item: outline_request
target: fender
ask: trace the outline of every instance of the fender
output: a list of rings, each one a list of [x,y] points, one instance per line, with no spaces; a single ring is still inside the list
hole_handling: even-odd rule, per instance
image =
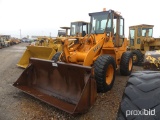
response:
[[[86,66],[91,66],[93,64],[93,60],[96,55],[98,55],[98,54],[101,50],[102,47],[104,43],[104,39],[106,38],[102,38],[102,40],[99,40],[97,44],[93,47],[91,48],[87,54],[85,60],[84,58],[84,62],[83,65]]]

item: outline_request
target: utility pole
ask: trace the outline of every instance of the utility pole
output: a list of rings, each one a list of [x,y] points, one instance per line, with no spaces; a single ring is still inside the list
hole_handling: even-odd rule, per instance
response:
[[[50,33],[50,39],[51,37],[51,31]]]
[[[21,38],[21,28],[20,30],[20,40]]]

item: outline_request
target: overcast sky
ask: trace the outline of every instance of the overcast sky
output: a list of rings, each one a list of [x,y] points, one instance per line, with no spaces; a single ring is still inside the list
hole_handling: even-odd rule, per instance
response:
[[[50,36],[50,32],[52,36],[57,36],[57,33],[61,26],[70,26],[70,22],[79,20],[88,21],[89,23],[90,19],[88,13],[103,11],[103,8],[110,9],[121,12],[121,14],[125,19],[125,36],[128,37],[128,27],[133,25],[142,24],[150,24],[154,25],[153,37],[160,37],[160,17],[159,13],[160,9],[158,0],[102,0],[0,0],[0,34],[9,34],[16,37],[20,37],[20,30],[21,28],[21,33],[23,37],[27,36],[38,35],[43,35]]]

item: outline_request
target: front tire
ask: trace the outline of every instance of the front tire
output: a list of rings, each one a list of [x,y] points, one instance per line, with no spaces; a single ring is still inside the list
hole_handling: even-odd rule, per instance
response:
[[[61,54],[61,52],[56,52],[54,56],[52,58],[53,61],[56,62],[58,61]]]
[[[114,83],[115,77],[115,61],[113,57],[109,55],[103,55],[99,57],[98,57],[94,64],[94,73],[97,85],[97,92],[102,92],[102,93],[106,92],[111,89]]]
[[[132,53],[128,51],[126,53],[125,51],[122,55],[120,63],[120,71],[121,75],[127,76],[131,74],[133,66],[133,64]]]
[[[143,55],[140,50],[135,50],[132,52],[133,56],[133,65],[136,65],[141,66],[143,61]]]

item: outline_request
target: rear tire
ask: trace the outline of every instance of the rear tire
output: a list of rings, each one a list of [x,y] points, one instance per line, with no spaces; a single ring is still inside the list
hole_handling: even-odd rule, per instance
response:
[[[143,61],[143,55],[140,50],[135,50],[132,52],[133,56],[133,65],[141,66]]]
[[[56,52],[56,53],[52,58],[53,61],[56,62],[58,61],[61,54],[61,52]]]
[[[133,65],[132,54],[131,52],[127,51],[128,52],[124,52],[122,55],[120,63],[120,71],[121,75],[127,76],[131,74]]]
[[[95,78],[97,85],[97,92],[102,92],[102,93],[106,92],[111,89],[114,83],[115,77],[115,61],[113,57],[108,55],[103,55],[99,57],[98,57],[94,64],[94,70]]]
[[[120,106],[117,117],[117,120],[156,120],[160,120],[160,96],[159,98],[160,92],[160,82],[159,77],[160,79],[160,73],[156,71],[141,71],[132,73],[129,79],[124,92]],[[140,115],[136,115],[138,109],[140,111],[145,109],[146,110],[155,110],[155,115]],[[132,114],[128,115],[133,111]],[[153,112],[151,113],[153,114]],[[134,113],[135,115],[133,115]]]

